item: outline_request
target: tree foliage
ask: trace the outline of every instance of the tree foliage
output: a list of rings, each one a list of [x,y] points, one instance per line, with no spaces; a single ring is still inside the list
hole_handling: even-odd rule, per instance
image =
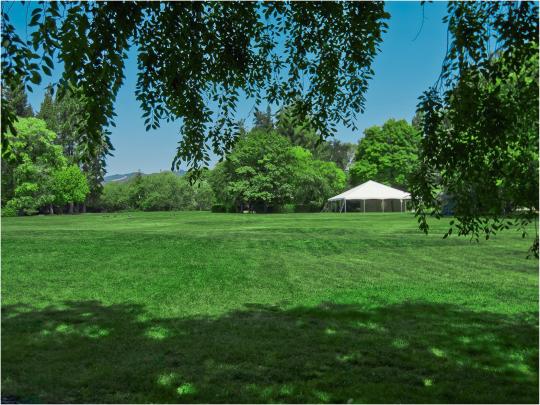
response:
[[[419,169],[416,173],[412,194],[421,228],[428,232],[428,216],[440,217],[442,205],[441,193],[449,194],[455,203],[454,211],[456,218],[447,234],[456,228],[460,235],[470,235],[477,240],[482,233],[486,238],[502,229],[517,226],[524,231],[527,224],[537,219],[538,205],[538,73],[538,4],[533,2],[453,2],[448,5],[449,46],[439,81],[422,96],[418,109],[423,113],[423,136]],[[531,250],[538,256],[538,235]]]
[[[80,137],[80,130],[84,117],[84,103],[80,90],[72,87],[62,93],[57,93],[53,98],[53,88],[49,85],[37,116],[46,121],[48,127],[54,131],[57,136],[55,142],[63,147],[64,154],[70,163],[78,165],[86,176],[90,190],[87,200],[91,205],[96,205],[102,190],[102,185],[106,170],[106,158],[114,148],[106,137],[100,137],[95,147],[95,153],[89,158],[84,159],[87,146]]]
[[[260,129],[254,129],[247,135],[239,140],[232,153],[228,155],[224,165],[227,176],[227,190],[235,202],[244,203],[250,208],[255,204],[261,204],[265,212],[271,206],[283,204],[292,200],[294,189],[293,183],[294,171],[294,158],[288,141],[273,131],[267,131]]]
[[[153,211],[186,210],[209,210],[213,201],[212,191],[208,183],[203,179],[191,184],[185,176],[179,176],[171,172],[164,172],[150,175],[139,174],[129,181],[121,182],[112,182],[105,185],[99,203],[100,207],[106,211],[134,210]]]
[[[54,100],[54,88],[50,85],[46,87],[44,97],[39,110],[35,117],[43,120],[47,123],[50,128],[54,127],[56,123],[55,109]]]
[[[81,150],[84,145],[80,145],[78,128],[80,127],[81,120],[84,119],[82,107],[83,102],[75,89],[70,89],[64,93],[58,94],[53,98],[52,91],[52,87],[48,87],[43,101],[37,116],[46,121],[49,128],[57,134],[56,143],[62,146],[64,154],[70,163],[77,164],[81,163]]]
[[[28,102],[27,94],[23,82],[11,82],[10,84],[6,83],[2,86],[2,103],[6,103],[7,107],[18,117],[31,117],[35,115],[31,106]]]
[[[163,120],[182,119],[181,139],[173,165],[177,168],[182,160],[197,169],[209,160],[209,148],[219,156],[232,148],[237,127],[233,117],[240,95],[275,104],[286,104],[292,100],[299,100],[299,109],[310,115],[319,133],[326,135],[333,134],[337,122],[353,125],[355,116],[363,110],[368,82],[373,73],[371,67],[389,16],[382,2],[71,2],[40,2],[29,15],[30,39],[25,41],[18,36],[6,12],[2,8],[2,72],[9,84],[20,79],[26,84],[40,84],[42,72],[50,75],[55,57],[63,63],[64,69],[60,83],[61,92],[69,86],[79,88],[84,98],[84,122],[80,129],[81,140],[87,147],[87,156],[95,155],[109,126],[114,124],[114,100],[124,79],[125,60],[131,45],[136,46],[139,71],[137,82],[136,96],[142,107],[147,129],[158,127]],[[3,104],[3,135],[15,119],[11,110]],[[3,151],[9,152],[8,144],[3,138]]]
[[[353,159],[356,148],[354,144],[345,142],[335,139],[326,139],[318,133],[309,116],[304,116],[297,111],[297,106],[294,102],[292,105],[282,108],[277,114],[275,126],[277,132],[288,139],[294,145],[299,146],[311,152],[314,158],[325,161],[334,162],[337,166],[343,170],[348,169]]]
[[[272,117],[271,107],[268,104],[266,111],[256,110],[254,114],[254,128],[257,129],[270,130],[274,129],[274,121]]]
[[[295,158],[294,196],[293,201],[296,205],[304,206],[306,210],[313,211],[320,211],[325,204],[328,198],[341,192],[346,187],[346,176],[343,170],[339,169],[335,163],[331,162],[314,159],[310,152],[298,146],[292,148],[292,152]]]
[[[209,180],[215,193],[217,202],[227,205],[232,205],[239,209],[245,209],[268,212],[270,208],[274,210],[288,203],[293,203],[317,210],[322,208],[328,197],[341,191],[345,185],[346,179],[344,172],[332,162],[325,162],[314,159],[311,152],[299,146],[293,146],[288,139],[273,130],[254,129],[240,139],[226,159],[212,170]]]
[[[337,139],[331,139],[319,144],[313,153],[315,158],[319,160],[335,163],[337,167],[343,170],[349,170],[354,160],[357,147],[354,143],[344,142]]]
[[[358,185],[371,179],[388,185],[406,190],[410,184],[408,180],[418,161],[418,151],[420,139],[420,134],[415,128],[404,120],[389,119],[381,126],[375,126],[368,128],[364,131],[364,136],[359,142],[357,149],[355,162],[350,169],[351,185]]]
[[[280,109],[276,115],[276,122],[275,126],[278,133],[289,140],[292,145],[301,147],[313,153],[317,150],[318,146],[323,142],[322,137],[317,132],[309,117],[304,115],[298,111],[298,103],[294,103],[281,109]]]
[[[85,200],[89,190],[88,184],[86,178],[77,165],[69,165],[55,172],[53,176],[53,184],[56,203],[61,205],[69,203],[71,208],[74,203],[81,203]]]
[[[55,200],[55,194],[52,179],[54,172],[64,167],[66,163],[61,147],[54,144],[55,134],[47,128],[45,122],[36,118],[20,118],[15,124],[16,133],[8,132],[6,136],[14,153],[2,160],[2,205],[14,207],[19,211],[32,213],[37,211],[40,207],[52,204]]]

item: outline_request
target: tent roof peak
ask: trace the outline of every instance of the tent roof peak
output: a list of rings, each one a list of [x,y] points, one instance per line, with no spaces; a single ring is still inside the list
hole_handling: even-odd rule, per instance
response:
[[[369,180],[344,192],[328,199],[328,201],[347,200],[367,200],[374,199],[379,200],[394,199],[407,200],[411,198],[409,193],[394,188],[377,182],[372,180]]]

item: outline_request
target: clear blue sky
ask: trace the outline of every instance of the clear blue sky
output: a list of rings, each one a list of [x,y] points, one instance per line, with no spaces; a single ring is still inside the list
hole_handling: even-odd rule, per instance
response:
[[[446,27],[442,22],[446,7],[446,2],[437,2],[425,4],[424,23],[418,37],[415,39],[422,24],[422,8],[419,2],[386,2],[386,9],[391,15],[388,32],[385,34],[380,53],[376,57],[374,65],[375,75],[369,86],[365,113],[359,116],[357,122],[359,130],[353,131],[345,127],[339,127],[337,138],[349,142],[356,142],[360,139],[365,128],[375,125],[380,125],[390,118],[403,118],[410,121],[413,117],[418,99],[422,92],[435,82],[439,74],[446,47]],[[146,132],[141,118],[141,111],[134,95],[137,71],[135,53],[131,51],[127,60],[126,79],[120,91],[115,105],[117,114],[116,127],[112,129],[111,140],[115,148],[114,156],[107,159],[107,174],[119,174],[140,170],[147,173],[169,170],[179,138],[179,123],[163,124],[159,130]],[[2,7],[10,8],[9,14],[20,35],[25,38],[26,5],[2,3]],[[34,110],[38,110],[47,84],[58,77],[57,71],[52,79],[45,77],[42,85],[29,95],[29,100]],[[238,118],[245,118],[248,124],[252,123],[253,117],[248,115],[253,105],[247,101],[239,103]]]

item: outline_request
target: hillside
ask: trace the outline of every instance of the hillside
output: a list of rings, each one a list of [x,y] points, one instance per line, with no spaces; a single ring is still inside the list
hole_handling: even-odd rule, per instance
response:
[[[104,181],[103,182],[104,184],[112,182],[121,182],[126,181],[130,179],[135,176],[138,172],[129,172],[131,173],[122,174],[118,174],[108,175],[104,177]],[[180,176],[184,175],[187,171],[181,170],[179,171],[174,173]],[[149,175],[146,173],[141,173],[142,176]],[[154,173],[149,173],[152,174],[156,174]]]

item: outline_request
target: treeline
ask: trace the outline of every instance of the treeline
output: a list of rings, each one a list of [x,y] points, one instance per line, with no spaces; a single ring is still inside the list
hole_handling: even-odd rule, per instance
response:
[[[77,165],[72,163],[64,156],[61,146],[54,143],[56,134],[48,129],[44,121],[33,117],[21,118],[14,124],[17,136],[10,132],[6,136],[11,143],[13,152],[2,159],[2,216],[28,215],[39,213],[72,213],[76,211],[85,212],[85,200],[90,193],[89,182],[83,171]]]
[[[212,210],[223,212],[253,211],[257,212],[310,211],[321,211],[328,198],[343,191],[348,187],[354,186],[371,179],[402,189],[408,189],[408,180],[418,161],[421,117],[415,117],[413,126],[404,120],[388,120],[382,127],[376,126],[366,129],[364,136],[357,145],[338,141],[321,141],[319,135],[305,118],[292,106],[277,113],[274,120],[270,110],[256,112],[254,129],[241,133],[232,152],[208,174],[207,178],[214,192],[215,204]]]
[[[274,116],[268,107],[266,112],[256,111],[254,127],[248,132],[242,128],[233,149],[220,164],[219,162],[206,176],[214,192],[214,204],[212,208],[213,212],[243,212],[320,211],[328,197],[344,189],[347,179],[344,169],[348,167],[354,152],[354,145],[338,142],[320,142],[320,138],[305,119],[300,117],[294,107],[283,109]]]
[[[6,140],[12,146],[2,159],[2,216],[27,215],[37,213],[63,213],[86,212],[87,206],[95,205],[101,196],[103,178],[105,174],[105,159],[112,149],[105,135],[91,157],[86,149],[85,136],[79,131],[82,114],[82,100],[78,89],[71,88],[63,93],[54,95],[52,87],[48,87],[39,111],[36,115],[28,103],[24,85],[8,86],[4,83],[2,90],[4,101],[10,105],[17,115],[18,119],[6,134]]]
[[[139,173],[129,180],[105,184],[102,194],[97,206],[100,210],[107,211],[137,210],[148,211],[193,210],[210,210],[214,200],[213,192],[207,180],[200,180],[193,183],[189,182],[187,176],[180,176],[171,172],[164,172],[148,175],[143,175]]]
[[[333,162],[327,162],[315,159],[311,152],[299,146],[293,146],[288,139],[273,130],[257,128],[242,136],[238,141],[235,148],[225,161],[217,164],[207,177],[214,191],[216,203],[212,210],[219,212],[238,212],[242,211],[269,212],[277,212],[287,209],[294,211],[320,211],[328,197],[343,190],[346,184],[346,174]]]
[[[332,140],[322,140],[309,121],[294,105],[283,109],[274,114],[270,110],[256,111],[253,128],[248,131],[241,122],[239,134],[233,149],[213,169],[204,171],[196,182],[190,182],[188,176],[179,176],[171,172],[148,175],[139,174],[128,181],[103,184],[106,157],[113,149],[105,135],[95,158],[88,159],[81,140],[85,136],[79,132],[80,106],[81,100],[75,88],[63,95],[53,95],[52,88],[48,89],[36,117],[28,104],[25,90],[21,88],[4,89],[6,98],[13,106],[19,117],[13,129],[6,134],[11,146],[11,154],[2,158],[2,215],[19,215],[105,211],[139,210],[146,211],[177,210],[212,210],[216,212],[294,212],[321,211],[328,198],[369,179],[407,190],[409,177],[418,161],[420,115],[414,118],[412,125],[404,120],[389,120],[382,126],[375,126],[365,130],[363,138],[356,144]]]

